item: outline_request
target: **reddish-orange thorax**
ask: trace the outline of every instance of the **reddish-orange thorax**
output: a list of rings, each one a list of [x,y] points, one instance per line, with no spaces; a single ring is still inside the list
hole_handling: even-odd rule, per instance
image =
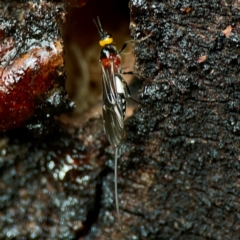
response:
[[[117,55],[112,54],[108,57],[104,58],[101,59],[102,65],[105,67],[103,68],[108,68],[110,69],[113,62],[114,69],[114,73],[118,73],[118,71],[120,66],[121,60],[119,56]]]
[[[116,49],[113,45],[106,45],[102,50],[100,56],[100,60],[102,64],[105,69],[109,69],[110,70],[112,65],[113,65],[114,71],[114,73],[118,73],[119,71],[120,66],[121,62],[121,59]]]

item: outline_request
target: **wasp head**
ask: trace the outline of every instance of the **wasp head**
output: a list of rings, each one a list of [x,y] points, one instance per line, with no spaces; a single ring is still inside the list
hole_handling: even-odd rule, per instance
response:
[[[99,33],[100,38],[99,39],[99,44],[102,48],[103,47],[107,45],[112,43],[113,41],[113,40],[112,36],[108,33],[103,31],[99,17],[97,17],[97,21],[95,20],[93,20],[96,26]]]

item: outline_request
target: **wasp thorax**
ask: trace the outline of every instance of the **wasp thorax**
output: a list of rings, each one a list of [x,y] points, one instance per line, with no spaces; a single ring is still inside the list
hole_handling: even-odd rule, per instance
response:
[[[111,45],[108,45],[106,46],[102,49],[100,54],[100,58],[110,58],[111,56],[115,57],[119,54],[118,53],[115,46]]]
[[[116,49],[115,46],[111,45],[107,45],[101,50],[100,57],[101,62],[103,66],[107,68],[111,68],[113,63],[113,65],[114,73],[118,72],[118,68],[120,67],[121,60],[119,54],[118,54]]]

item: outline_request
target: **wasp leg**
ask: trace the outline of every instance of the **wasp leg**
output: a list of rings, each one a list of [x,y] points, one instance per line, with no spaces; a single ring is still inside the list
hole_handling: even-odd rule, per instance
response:
[[[120,74],[123,74],[134,75],[145,80],[149,80],[148,79],[141,75],[133,71],[125,72],[120,70]]]
[[[139,40],[130,40],[124,43],[121,49],[118,53],[121,54],[127,46],[129,43],[139,43],[145,40],[151,36],[152,36],[152,31],[151,33]]]
[[[127,83],[122,76],[121,78],[120,78],[122,82],[124,87],[124,90],[125,94],[124,92],[125,97],[130,99],[138,104],[143,105],[143,106],[145,105],[131,97],[131,93]]]
[[[120,51],[119,50],[118,54],[121,54],[125,49],[129,43],[135,43],[140,41],[137,40],[130,40],[126,42],[125,42],[122,47]]]

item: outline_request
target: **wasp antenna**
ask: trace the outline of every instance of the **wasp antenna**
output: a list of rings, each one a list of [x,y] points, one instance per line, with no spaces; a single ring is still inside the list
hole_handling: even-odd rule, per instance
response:
[[[117,175],[117,169],[118,163],[117,165],[119,155],[118,154],[119,147],[115,147],[115,161],[114,165],[115,163],[114,172],[114,180],[115,186],[114,184],[115,192],[115,200],[117,215],[120,229],[122,230],[120,231],[123,231],[120,215],[119,208],[118,193]]]
[[[97,22],[94,18],[93,21],[96,26],[100,36],[102,36],[104,32],[103,31],[99,17],[97,15]]]
[[[100,29],[95,19],[93,19],[93,21],[100,35],[100,32],[101,34]]]
[[[103,32],[103,29],[98,15],[97,18],[98,24],[102,32]]]

